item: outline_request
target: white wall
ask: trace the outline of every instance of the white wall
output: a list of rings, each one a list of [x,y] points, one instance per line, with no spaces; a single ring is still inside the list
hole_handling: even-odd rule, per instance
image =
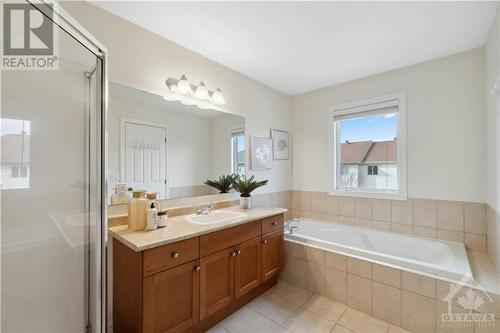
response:
[[[500,133],[500,111],[499,96],[491,96],[490,91],[494,81],[500,77],[500,10],[496,16],[494,24],[492,28],[486,48],[486,96],[487,104],[486,127],[487,167],[486,178],[487,197],[486,201],[488,205],[487,222],[487,233],[488,253],[500,273]]]
[[[427,198],[484,202],[485,198],[485,140],[484,136],[485,118],[484,49],[478,49],[348,82],[292,97],[292,111],[294,142],[293,186],[296,190],[328,191],[328,106],[406,91],[407,97],[408,195],[415,198]]]
[[[266,86],[191,51],[85,2],[65,2],[62,6],[93,35],[109,49],[109,81],[158,94],[166,93],[165,79],[169,77],[179,77],[185,73],[191,82],[205,81],[210,88],[221,87],[227,103],[225,107],[228,111],[245,117],[247,135],[268,136],[270,128],[278,128],[291,131],[290,101],[288,97]],[[268,186],[259,189],[256,193],[286,190],[291,189],[291,161],[277,161],[274,165],[274,169],[269,171],[251,171],[258,179],[270,179]]]

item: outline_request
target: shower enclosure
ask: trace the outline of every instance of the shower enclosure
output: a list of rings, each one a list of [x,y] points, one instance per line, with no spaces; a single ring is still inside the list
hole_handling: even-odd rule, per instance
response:
[[[58,7],[37,2],[29,6],[31,16],[42,15],[52,21],[56,39],[57,69],[41,70],[2,70],[1,77],[1,315],[0,332],[105,332],[105,259],[106,216],[105,199],[105,125],[106,58],[105,49]],[[16,38],[16,31],[10,31],[12,38]]]

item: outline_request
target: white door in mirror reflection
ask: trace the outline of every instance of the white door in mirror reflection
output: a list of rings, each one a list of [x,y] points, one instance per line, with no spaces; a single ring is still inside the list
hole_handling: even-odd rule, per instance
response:
[[[166,189],[167,185],[166,174],[166,129],[162,127],[126,122],[124,129],[125,146],[122,152],[124,159],[124,180],[128,186],[132,186],[135,189],[144,189],[144,190],[157,193],[159,198],[166,198]]]

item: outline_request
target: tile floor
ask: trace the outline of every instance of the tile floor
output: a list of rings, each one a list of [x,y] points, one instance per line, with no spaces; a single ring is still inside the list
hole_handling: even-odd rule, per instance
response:
[[[306,290],[281,280],[277,285],[211,329],[206,333],[269,333],[273,332],[314,333],[408,333],[408,331],[350,308],[343,304],[335,302],[322,296],[316,295]]]

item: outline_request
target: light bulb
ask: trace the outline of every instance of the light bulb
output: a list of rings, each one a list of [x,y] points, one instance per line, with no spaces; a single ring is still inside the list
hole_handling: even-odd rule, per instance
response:
[[[203,100],[208,100],[210,97],[207,89],[203,81],[202,81],[196,89],[195,96],[197,98]]]
[[[214,104],[223,105],[225,104],[224,96],[223,95],[220,88],[218,88],[213,92],[212,99],[212,100]]]
[[[192,92],[191,86],[187,79],[185,75],[182,75],[180,79],[177,83],[176,88],[179,93],[187,95],[187,94],[191,94]]]

